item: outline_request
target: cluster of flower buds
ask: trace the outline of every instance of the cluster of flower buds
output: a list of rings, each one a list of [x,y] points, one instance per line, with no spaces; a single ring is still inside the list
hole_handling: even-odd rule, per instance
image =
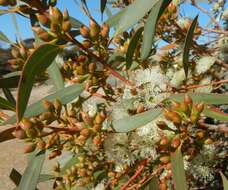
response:
[[[17,2],[16,0],[0,0],[0,6],[14,6],[18,3]]]
[[[164,111],[164,117],[168,120],[172,122],[176,127],[176,129],[171,129],[165,121],[160,121],[156,123],[158,127],[163,130],[169,130],[175,133],[169,137],[165,136],[162,137],[158,145],[158,150],[161,154],[160,159],[161,163],[165,164],[169,163],[170,159],[170,152],[175,151],[181,144],[183,149],[184,153],[190,156],[194,156],[200,148],[200,144],[208,144],[213,142],[209,136],[208,131],[203,128],[197,123],[200,118],[200,114],[204,111],[204,104],[202,103],[194,104],[191,98],[186,94],[183,102],[179,102],[173,101],[170,109]]]
[[[13,47],[11,51],[11,54],[13,58],[8,60],[8,64],[14,69],[21,69],[23,66],[28,57],[34,50],[33,48],[27,49],[29,48],[26,48],[22,43],[18,43],[20,44],[17,44],[17,46]]]
[[[58,8],[54,7],[50,7],[50,11],[49,18],[46,14],[42,14],[38,13],[36,15],[39,22],[45,27],[47,27],[51,29],[48,31],[40,26],[37,26],[33,27],[33,31],[36,32],[36,33],[40,39],[46,42],[49,42],[57,38],[57,39],[63,35],[71,30],[71,24],[69,14],[67,10],[66,10],[62,13]]]
[[[80,29],[80,33],[85,39],[82,43],[85,48],[89,48],[93,46],[94,49],[96,49],[101,46],[102,46],[106,47],[108,42],[109,32],[109,25],[105,23],[102,24],[102,26],[99,26],[95,20],[91,19],[89,25],[89,29],[87,26],[83,25]]]

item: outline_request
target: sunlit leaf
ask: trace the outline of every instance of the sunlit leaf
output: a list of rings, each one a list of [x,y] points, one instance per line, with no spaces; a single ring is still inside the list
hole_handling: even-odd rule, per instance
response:
[[[169,4],[172,0],[164,0],[162,1],[158,1],[152,8],[145,24],[144,28],[143,41],[141,51],[141,59],[143,59],[143,60],[147,58],[151,50],[151,49],[153,42],[155,32],[156,28],[156,25],[157,21],[164,11]]]
[[[43,164],[45,157],[45,151],[41,151],[37,153],[35,152],[33,152],[29,161],[28,166],[27,166],[25,171],[20,181],[20,183],[17,189],[19,190],[23,190],[27,189],[31,190],[35,190],[38,182],[39,180],[40,173],[42,169]]]
[[[48,100],[52,102],[53,101],[56,99],[59,99],[62,103],[64,105],[70,102],[79,96],[83,90],[84,89],[83,84],[74,84],[74,85],[64,88],[60,90],[53,94],[47,96],[43,98],[35,103],[28,106],[25,112],[24,116],[27,117],[31,117],[39,114],[45,111],[45,110],[42,103],[43,100]],[[16,117],[15,115],[5,122],[5,124],[12,124],[16,122]]]
[[[138,42],[140,38],[143,31],[143,28],[139,28],[141,29],[138,29],[132,38],[129,44],[128,49],[126,55],[126,68],[127,70],[131,67],[134,54],[136,48],[138,44]]]
[[[180,146],[171,156],[171,160],[172,168],[173,178],[175,186],[175,190],[188,190],[185,174],[184,167],[184,165],[181,150]]]
[[[78,20],[72,17],[70,17],[70,20],[72,28],[80,28],[83,24]]]
[[[34,52],[28,59],[25,64],[23,68],[22,74],[20,78],[18,90],[17,101],[16,109],[17,111],[17,121],[19,122],[22,118],[26,109],[27,104],[30,96],[34,81],[36,76],[46,70],[48,66],[52,63],[56,56],[61,50],[58,46],[53,45],[49,44],[44,44],[37,48]]]
[[[12,44],[12,43],[3,32],[0,31],[0,41],[7,42],[5,43],[11,44]]]
[[[135,0],[133,3],[126,7],[123,11],[123,16],[122,14],[118,23],[116,31],[116,34],[118,34],[128,29],[139,21],[145,14],[149,12],[149,10],[160,0],[153,0],[155,1],[147,0]]]
[[[107,0],[100,0],[100,10],[103,15],[103,13],[106,7]]]
[[[228,181],[225,175],[221,172],[220,173],[222,180],[223,184],[223,188],[224,190],[228,190]]]
[[[162,112],[162,109],[158,108],[159,109],[154,109],[141,113],[137,114],[133,116],[128,117],[118,120],[114,120],[113,123],[113,128],[114,128],[116,132],[128,132],[144,125],[148,123],[159,116]]]
[[[190,49],[192,45],[194,33],[195,28],[196,28],[198,18],[198,14],[194,19],[187,33],[184,44],[183,61],[183,66],[185,73],[186,79],[188,75],[189,61],[189,55]]]

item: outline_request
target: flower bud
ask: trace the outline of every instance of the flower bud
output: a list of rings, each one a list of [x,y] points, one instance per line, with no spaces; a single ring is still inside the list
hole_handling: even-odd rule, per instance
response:
[[[176,101],[172,101],[171,104],[172,109],[175,110],[179,109],[180,107],[180,103]]]
[[[38,14],[40,13],[36,14],[36,16],[38,20],[42,25],[46,26],[50,24],[50,19],[46,16],[42,14]]]
[[[87,59],[88,58],[84,55],[79,55],[77,59],[78,62],[85,62]]]
[[[102,126],[99,124],[95,124],[93,127],[93,128],[95,132],[99,132],[101,130]]]
[[[137,107],[136,112],[137,113],[141,113],[145,111],[144,105],[141,104]]]
[[[82,43],[83,46],[85,46],[83,47],[87,49],[91,47],[92,45],[91,41],[89,40],[84,40]]]
[[[196,104],[195,107],[199,114],[203,112],[202,111],[204,110],[204,104],[202,103],[198,103],[200,104]]]
[[[181,124],[182,120],[182,119],[178,113],[172,111],[166,110],[165,109],[164,115],[166,119],[172,121],[174,124],[179,126]]]
[[[104,121],[106,117],[104,116],[101,115],[103,114],[97,113],[94,121],[94,124],[100,124]]]
[[[20,55],[20,54],[17,48],[12,48],[11,53],[14,58],[18,58]]]
[[[58,99],[56,99],[53,104],[57,114],[59,115],[61,113],[62,105],[61,101]]]
[[[28,143],[30,144],[26,144],[24,148],[24,153],[29,153],[34,151],[36,147],[37,146],[33,143]]]
[[[174,137],[171,143],[171,147],[175,149],[179,147],[181,143],[181,141],[179,137]]]
[[[90,35],[92,38],[96,38],[98,35],[100,31],[100,27],[95,21],[91,19],[90,22]]]
[[[90,132],[89,128],[84,128],[86,129],[82,129],[80,133],[80,135],[83,135],[84,137],[88,137],[90,133]]]
[[[69,32],[71,29],[71,22],[69,21],[64,21],[62,24],[62,30],[65,32]]]
[[[25,130],[26,134],[29,138],[33,138],[37,137],[38,133],[36,129],[34,128],[29,128]]]
[[[58,8],[54,7],[50,7],[50,18],[52,23],[54,24],[58,24],[62,23],[63,19],[63,16],[61,12]]]
[[[191,107],[193,102],[191,97],[187,94],[185,94],[184,99],[184,103],[190,107]]]
[[[80,33],[84,38],[88,38],[89,36],[90,31],[89,28],[85,27],[87,26],[82,26],[80,29]]]
[[[14,136],[19,139],[22,139],[26,138],[26,134],[24,130],[22,129],[16,129],[13,133]]]
[[[169,143],[169,139],[166,137],[162,137],[160,141],[160,145],[163,146],[167,145]]]
[[[165,130],[168,129],[168,125],[163,121],[160,121],[156,122],[156,124],[161,130]]]
[[[55,150],[51,152],[48,157],[49,159],[50,160],[60,155],[61,155],[62,152],[59,150]]]
[[[196,137],[199,139],[201,139],[205,137],[205,133],[203,131],[199,131],[196,133]]]
[[[209,138],[205,140],[204,143],[205,145],[209,145],[213,143],[213,140],[210,138]]]
[[[67,9],[65,9],[63,13],[63,19],[64,21],[68,21],[70,18],[69,13]]]
[[[105,23],[104,23],[101,28],[101,32],[100,33],[103,38],[107,38],[109,33],[110,28],[109,30],[109,25]]]
[[[89,114],[85,112],[81,112],[81,116],[83,121],[88,125],[92,126],[93,124],[93,120],[89,115]]]
[[[170,157],[168,156],[161,156],[160,159],[159,159],[161,163],[166,164],[170,162]]]
[[[47,110],[51,112],[54,111],[55,107],[54,106],[52,102],[51,104],[51,102],[47,100],[43,100],[42,104],[43,102],[43,107]]]
[[[23,123],[22,128],[25,130],[33,127],[34,124],[27,118],[23,118],[22,121],[22,125]]]
[[[93,139],[93,144],[97,146],[100,146],[101,144],[101,140],[100,136],[95,136]]]
[[[44,150],[46,145],[46,144],[43,140],[39,140],[37,143],[37,147],[42,150]]]

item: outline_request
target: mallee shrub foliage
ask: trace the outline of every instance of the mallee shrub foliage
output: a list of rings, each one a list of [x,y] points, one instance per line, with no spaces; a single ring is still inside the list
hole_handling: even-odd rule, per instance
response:
[[[34,36],[34,43],[29,46],[20,41],[13,42],[1,31],[0,40],[11,45],[11,56],[4,64],[10,72],[0,77],[0,84],[3,94],[0,98],[0,120],[3,130],[6,125],[12,125],[0,133],[0,142],[17,138],[25,142],[24,152],[30,158],[25,171],[21,175],[13,168],[10,176],[20,190],[35,190],[40,182],[49,181],[55,190],[73,190],[88,189],[103,190],[107,189],[120,190],[152,189],[169,190],[203,189],[208,190],[227,189],[228,164],[227,160],[228,104],[227,86],[228,78],[228,13],[226,0],[203,1],[191,0],[187,1],[169,0],[105,0],[95,1],[100,7],[101,18],[107,13],[107,19],[95,20],[86,0],[77,1],[75,5],[79,6],[89,20],[88,25],[70,15],[67,9],[63,11],[59,10],[57,0],[0,0],[1,14],[18,14],[29,20]],[[56,91],[32,104],[28,104],[33,85],[42,85],[44,80],[51,80]],[[56,163],[50,173],[41,173],[44,161],[48,161],[54,159]],[[183,10],[187,7],[196,13],[190,17],[186,17]],[[12,96],[13,88],[17,90],[17,97]]]

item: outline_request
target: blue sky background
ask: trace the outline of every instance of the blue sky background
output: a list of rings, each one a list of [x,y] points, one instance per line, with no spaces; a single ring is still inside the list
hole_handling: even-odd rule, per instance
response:
[[[88,24],[88,19],[81,10],[80,5],[75,3],[75,0],[58,0],[58,2],[57,6],[62,10],[63,10],[67,8],[71,16],[76,18],[86,24]],[[17,38],[17,32],[13,23],[12,15],[8,14],[0,16],[0,31],[1,31],[8,36],[7,37],[13,41]],[[33,36],[30,25],[29,20],[19,15],[16,15],[17,22],[19,26],[19,28],[20,34],[23,39],[28,38]],[[93,16],[97,21],[101,22],[100,5],[100,0],[87,0],[87,3],[90,11]],[[183,6],[182,5],[181,11],[183,15],[188,17],[193,18],[199,13],[199,10],[198,10],[188,3]],[[203,13],[199,15],[199,19],[200,25],[205,25],[208,23],[209,17]],[[205,3],[199,3],[202,7],[208,10],[210,10],[210,6]],[[104,13],[104,19],[105,21],[107,17]],[[81,1],[77,0],[77,3]],[[226,3],[226,7],[228,7],[227,5]]]

